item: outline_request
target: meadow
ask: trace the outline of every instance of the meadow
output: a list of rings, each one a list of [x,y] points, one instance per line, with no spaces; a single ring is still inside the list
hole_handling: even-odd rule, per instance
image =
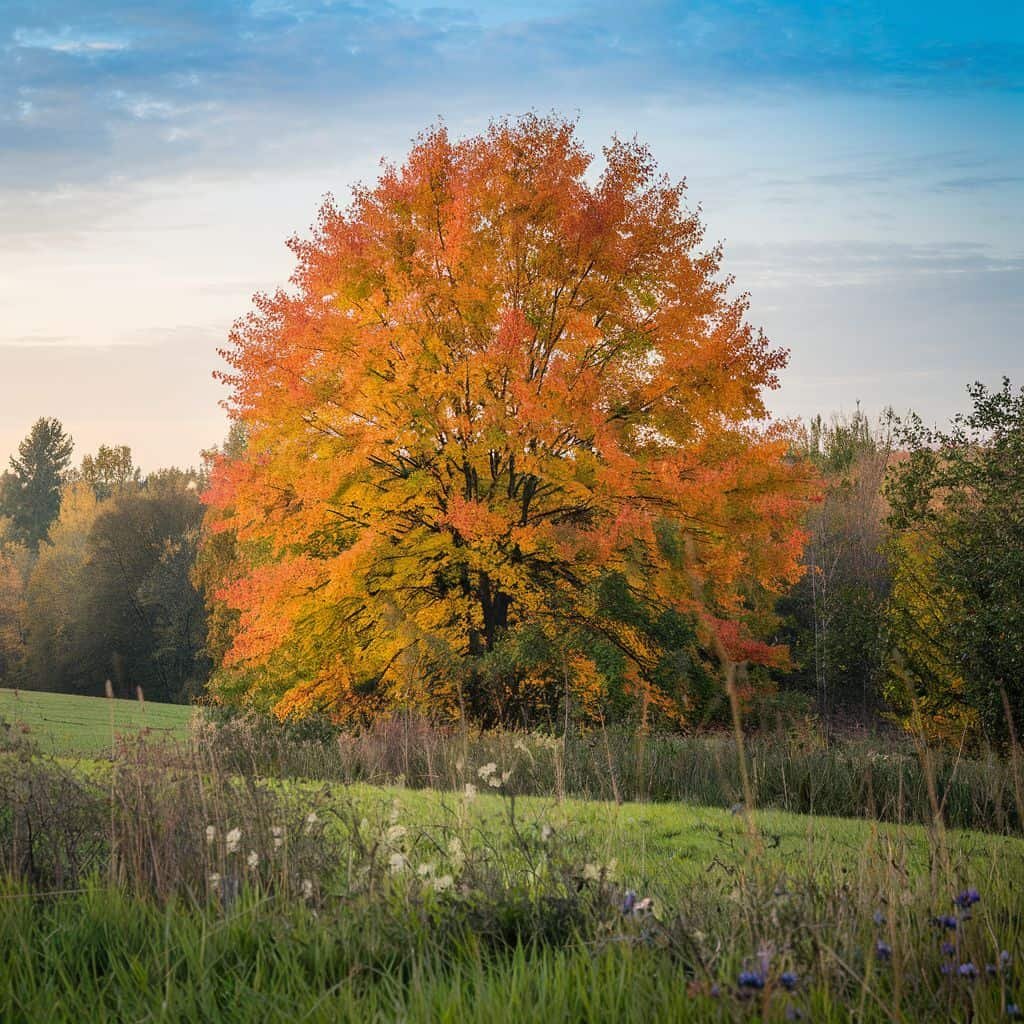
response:
[[[0,689],[0,720],[4,720],[19,734],[30,739],[45,751],[66,756],[91,756],[108,752],[119,737],[146,734],[168,738],[185,739],[193,709],[186,706],[133,700],[119,700],[26,690]]]
[[[186,741],[161,742],[151,733],[97,745],[96,721],[81,733],[98,756],[54,757],[11,730],[0,755],[0,851],[5,879],[0,897],[0,1020],[78,1020],[85,1005],[92,1020],[630,1021],[665,1020],[1009,1020],[1018,1014],[1024,941],[1024,842],[1017,835],[950,829],[940,811],[924,825],[661,800],[579,798],[537,761],[548,750],[552,768],[570,763],[550,736],[462,736],[462,755],[443,777],[425,733],[405,730],[405,767],[430,760],[437,785],[412,787],[388,766],[379,732],[374,780],[303,777],[313,739],[282,731],[271,746],[280,771],[266,771],[268,729],[209,721],[193,725]],[[613,750],[609,771],[627,777]]]

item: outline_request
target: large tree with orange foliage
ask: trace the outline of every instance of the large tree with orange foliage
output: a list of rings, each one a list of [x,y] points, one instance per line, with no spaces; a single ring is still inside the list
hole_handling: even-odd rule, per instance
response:
[[[746,322],[746,297],[731,297],[718,246],[703,247],[703,224],[683,203],[684,187],[661,176],[644,145],[614,140],[597,175],[570,122],[530,115],[457,142],[440,126],[420,137],[402,167],[386,167],[374,188],[358,188],[347,212],[327,200],[310,239],[290,241],[298,262],[290,290],[256,297],[254,312],[236,324],[226,352],[232,411],[248,433],[244,452],[216,458],[208,498],[211,529],[231,536],[231,558],[217,561],[213,590],[235,617],[217,683],[222,694],[274,706],[280,715],[324,708],[341,717],[372,715],[402,704],[508,722],[576,710],[597,716],[628,706],[683,716],[714,688],[723,663],[775,663],[786,653],[757,639],[768,624],[765,599],[799,576],[800,516],[810,490],[806,471],[789,459],[786,432],[768,423],[763,399],[787,357]]]

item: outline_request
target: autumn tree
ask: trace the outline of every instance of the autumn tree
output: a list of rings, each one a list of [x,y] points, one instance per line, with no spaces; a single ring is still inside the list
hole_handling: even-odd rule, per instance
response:
[[[256,297],[254,311],[236,325],[226,352],[233,416],[245,426],[245,452],[216,458],[209,495],[209,531],[231,533],[237,554],[213,592],[238,618],[217,682],[221,690],[292,714],[323,706],[342,718],[409,704],[490,721],[528,721],[573,707],[598,716],[619,708],[686,716],[712,681],[736,678],[735,667],[777,663],[786,653],[760,640],[770,626],[769,598],[798,577],[802,535],[798,525],[810,488],[807,468],[787,458],[786,429],[768,423],[764,397],[787,358],[746,321],[747,302],[720,272],[722,249],[705,245],[702,221],[684,205],[684,186],[660,175],[646,147],[613,140],[597,173],[569,122],[528,115],[457,142],[440,126],[421,136],[402,167],[386,167],[375,186],[357,188],[346,212],[327,200],[310,239],[290,241],[298,263],[290,289]]]

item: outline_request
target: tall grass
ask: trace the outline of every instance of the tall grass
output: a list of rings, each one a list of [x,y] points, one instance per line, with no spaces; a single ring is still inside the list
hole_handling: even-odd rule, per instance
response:
[[[802,847],[774,850],[772,815],[748,807],[742,821],[725,811],[702,812],[707,854],[683,876],[674,871],[670,843],[646,872],[616,862],[614,844],[573,820],[583,806],[567,800],[591,737],[444,736],[412,720],[380,728],[372,749],[453,787],[415,812],[367,786],[281,782],[251,771],[267,753],[252,740],[229,749],[225,730],[201,732],[187,749],[134,743],[116,747],[111,763],[73,768],[9,740],[0,770],[0,1020],[162,1020],[645,1021],[650,1020],[979,1021],[1011,1019],[1024,994],[1018,961],[1024,954],[1024,844],[1013,838],[962,839],[940,827],[944,810],[933,804],[930,828],[829,825],[838,839],[823,856],[811,831]],[[625,772],[635,750],[610,732],[597,735],[591,763],[610,763],[623,794],[639,783]],[[635,809],[612,805],[620,851],[639,843]],[[274,734],[277,756],[295,758],[315,740],[307,736],[289,753]],[[751,794],[763,776],[755,744],[750,761]],[[547,800],[523,799],[547,779]],[[925,785],[941,801],[941,785]]]
[[[335,731],[324,723],[289,726],[257,713],[199,720],[204,742],[218,750],[235,771],[250,774],[386,784],[398,781],[411,788],[461,789],[467,762],[518,764],[514,784],[520,794],[549,794],[607,800],[681,801],[720,808],[747,802],[794,813],[867,818],[898,823],[932,823],[937,809],[947,827],[1019,834],[1024,826],[1024,796],[1016,766],[990,749],[970,759],[948,748],[921,748],[908,737],[877,735],[829,742],[811,726],[776,730],[743,738],[745,761],[736,736],[724,733],[689,736],[639,734],[620,728],[567,732],[561,735],[439,726],[414,715],[387,718],[358,733]],[[742,767],[745,762],[751,795],[745,797]]]

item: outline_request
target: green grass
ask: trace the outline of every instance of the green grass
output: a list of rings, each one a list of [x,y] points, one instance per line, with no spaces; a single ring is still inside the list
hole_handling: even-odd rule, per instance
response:
[[[19,690],[0,689],[0,719],[7,721],[17,733],[33,741],[46,752],[69,757],[102,755],[110,751],[113,737],[137,735],[147,729],[153,735],[177,739],[184,738],[193,709],[185,706]]]
[[[59,762],[53,771],[77,778],[93,795],[85,801],[57,777],[48,790],[39,764],[11,750],[7,770],[34,783],[10,789],[53,849],[78,842],[84,828],[116,829],[119,869],[112,875],[102,859],[86,875],[53,884],[65,894],[48,898],[29,872],[0,884],[0,1021],[315,1021],[404,1022],[645,1021],[1002,1021],[1008,1004],[1022,1002],[1024,841],[1011,837],[758,810],[754,835],[745,816],[716,808],[503,795],[481,784],[476,796],[419,789],[218,776],[207,762],[178,762],[166,748],[120,761]],[[976,885],[982,898],[954,933],[935,927],[934,916],[953,912],[952,895]],[[654,899],[654,914],[633,920],[620,909],[627,888]],[[764,991],[739,988],[740,973],[755,968],[767,957]],[[969,981],[941,968],[976,963],[982,976]],[[429,881],[444,871],[459,880],[439,895]],[[0,839],[17,803],[0,799]],[[1010,963],[990,976],[983,969],[1006,949]],[[451,862],[449,839],[458,835],[465,866]],[[315,879],[309,903],[293,880]],[[798,974],[796,992],[784,991],[783,971]],[[398,849],[407,865],[396,873],[387,866]],[[229,851],[225,836],[237,826],[242,841]],[[877,958],[879,940],[892,946],[892,958]],[[434,861],[436,874],[419,875],[418,865]],[[287,844],[273,845],[283,823]],[[954,937],[955,956],[939,948]],[[246,861],[258,849],[258,871]],[[235,896],[221,884],[235,878]]]

